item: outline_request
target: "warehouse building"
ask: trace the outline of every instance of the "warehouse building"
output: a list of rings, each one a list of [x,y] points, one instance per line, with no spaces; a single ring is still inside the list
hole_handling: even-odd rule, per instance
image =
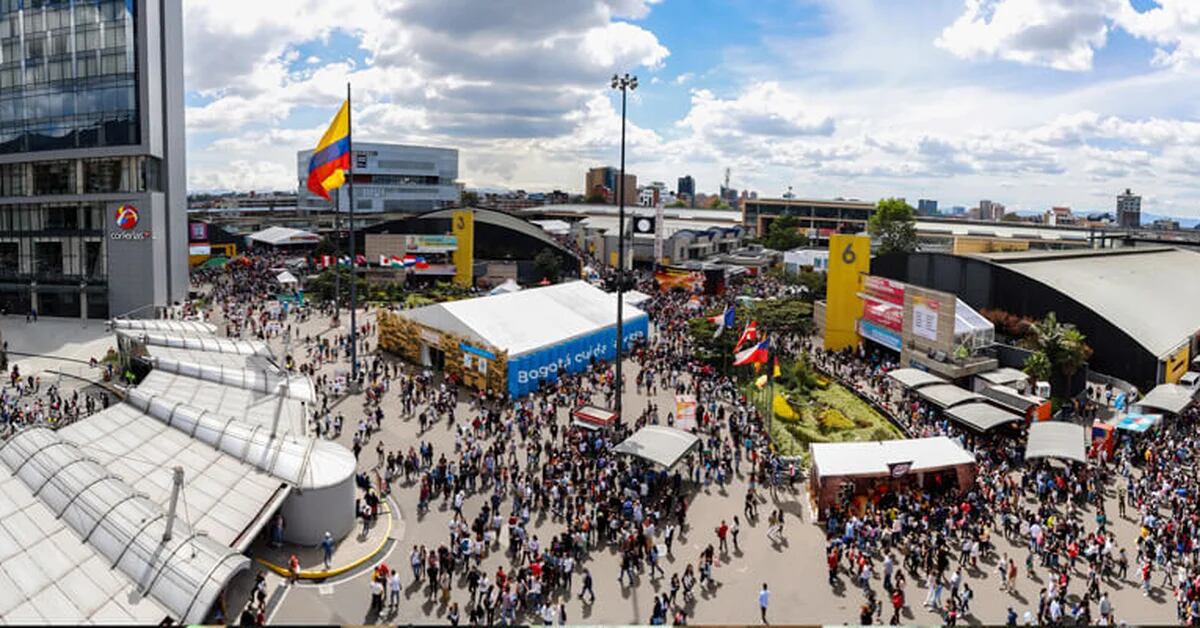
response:
[[[1155,247],[1129,249],[980,254],[964,256],[926,252],[880,256],[871,261],[871,274],[951,293],[977,309],[998,309],[1013,315],[1040,318],[1053,311],[1061,321],[1077,325],[1095,352],[1089,361],[1091,369],[1126,380],[1145,391],[1162,382],[1174,383],[1185,373],[1200,340],[1200,285],[1195,274],[1200,265],[1200,253],[1176,248]]]

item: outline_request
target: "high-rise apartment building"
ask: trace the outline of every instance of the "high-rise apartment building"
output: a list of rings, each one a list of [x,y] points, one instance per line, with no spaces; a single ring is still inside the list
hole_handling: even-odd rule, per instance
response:
[[[1139,228],[1141,223],[1140,217],[1141,201],[1141,195],[1134,195],[1128,187],[1124,193],[1117,196],[1117,221],[1119,226],[1123,228]]]
[[[979,220],[988,221],[998,221],[1002,219],[1005,213],[1005,205],[988,200],[981,200],[978,208]]]
[[[184,300],[188,289],[188,229],[186,209],[181,0],[0,0],[0,306],[10,312],[72,317],[151,316],[160,307]]]
[[[677,196],[682,197],[686,196],[690,207],[695,207],[695,181],[691,175],[686,175],[679,178],[677,184]]]
[[[938,201],[929,199],[919,199],[918,201],[917,214],[923,216],[932,216],[938,214]]]
[[[457,205],[460,199],[460,188],[457,180],[459,161],[458,149],[354,141],[352,149],[355,211],[365,213],[396,212],[426,212]],[[311,149],[297,152],[298,209],[316,211],[336,209],[341,212],[349,211],[349,185],[343,185],[332,196],[335,202],[328,201],[307,189],[308,168],[312,153]]]
[[[621,175],[620,170],[611,166],[591,168],[585,178],[585,188],[584,193],[585,197],[593,195],[599,188],[603,188],[607,197],[607,202],[611,204],[617,204],[619,200],[617,182]],[[632,206],[638,204],[638,189],[636,176],[626,173],[624,177],[623,189],[625,205]]]

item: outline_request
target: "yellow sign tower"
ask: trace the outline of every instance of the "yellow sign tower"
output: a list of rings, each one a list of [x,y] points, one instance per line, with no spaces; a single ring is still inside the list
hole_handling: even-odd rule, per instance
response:
[[[474,216],[473,211],[464,209],[452,211],[452,233],[457,239],[457,247],[452,256],[455,267],[454,281],[457,285],[470,288],[474,283],[473,274],[474,226],[473,222]]]
[[[839,350],[858,345],[857,322],[863,314],[863,300],[858,296],[862,289],[863,279],[870,271],[870,239],[867,235],[835,234],[830,237],[826,301],[826,318],[824,330],[824,347],[829,350]]]

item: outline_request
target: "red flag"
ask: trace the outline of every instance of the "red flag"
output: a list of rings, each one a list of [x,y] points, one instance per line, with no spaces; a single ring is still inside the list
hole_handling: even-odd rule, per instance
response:
[[[741,351],[743,345],[747,342],[753,342],[757,340],[757,336],[756,321],[750,321],[746,326],[740,336],[735,346],[735,352]]]
[[[769,346],[769,340],[763,340],[763,341],[748,349],[737,354],[733,366],[742,366],[748,364],[758,364],[768,362]]]

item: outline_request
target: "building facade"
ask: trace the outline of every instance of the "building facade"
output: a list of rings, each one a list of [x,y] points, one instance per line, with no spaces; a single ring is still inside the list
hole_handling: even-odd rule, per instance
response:
[[[1134,195],[1128,187],[1124,193],[1117,196],[1117,221],[1119,226],[1123,228],[1139,228],[1141,223],[1140,217],[1141,201],[1141,195]]]
[[[875,205],[868,202],[845,200],[784,199],[747,199],[742,213],[744,226],[755,233],[764,234],[771,221],[781,216],[788,215],[796,217],[799,221],[799,227],[810,231],[810,237],[825,237],[834,233],[858,233],[866,230],[868,220],[875,210]]]
[[[159,308],[185,299],[188,287],[181,0],[90,0],[86,2],[41,2],[0,0],[0,307],[9,312],[71,317],[150,316]]]
[[[458,205],[460,195],[458,153],[457,149],[380,143],[354,142],[352,157],[355,211],[364,213],[401,212],[421,213]],[[298,177],[297,206],[302,211],[349,211],[349,185],[344,185],[331,195],[333,202],[325,200],[309,191],[306,185],[309,163],[312,153],[311,149],[297,153],[297,173]]]
[[[938,201],[931,199],[919,199],[918,202],[917,211],[918,215],[925,216],[933,216],[938,214]]]
[[[588,197],[597,192],[598,188],[603,188],[608,203],[616,204],[620,201],[617,181],[621,178],[620,170],[611,166],[590,168],[585,178],[585,185],[584,196]],[[626,173],[624,177],[623,187],[624,193],[624,201],[626,205],[636,205],[638,198],[637,176]]]
[[[677,182],[677,197],[682,198],[686,197],[689,207],[695,207],[695,183],[694,178],[690,175],[685,175],[684,177],[680,177]]]

